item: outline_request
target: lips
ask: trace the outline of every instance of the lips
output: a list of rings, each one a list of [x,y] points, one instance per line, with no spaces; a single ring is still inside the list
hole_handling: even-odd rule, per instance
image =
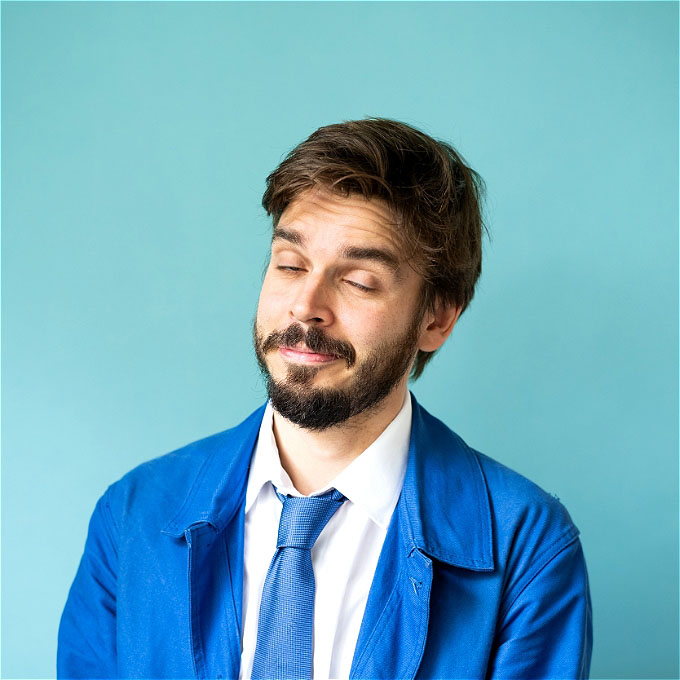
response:
[[[315,364],[332,362],[339,358],[338,355],[314,352],[306,347],[302,347],[296,346],[292,347],[283,345],[279,347],[280,353],[287,359],[304,363],[315,363]]]
[[[298,363],[317,364],[330,363],[342,358],[345,362],[348,369],[355,363],[356,355],[354,348],[350,343],[330,337],[322,330],[314,326],[305,330],[298,323],[293,323],[283,331],[273,331],[261,342],[260,351],[263,356],[269,351],[278,351],[284,358]]]

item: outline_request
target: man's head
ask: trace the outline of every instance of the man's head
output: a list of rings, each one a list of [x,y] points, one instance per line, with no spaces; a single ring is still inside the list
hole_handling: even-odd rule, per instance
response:
[[[262,203],[274,222],[271,259],[264,282],[255,327],[256,350],[275,408],[291,421],[320,430],[375,407],[398,385],[405,384],[410,369],[416,379],[471,300],[481,268],[482,217],[480,207],[482,181],[450,146],[402,123],[383,119],[369,119],[322,127],[294,149],[269,177]]]

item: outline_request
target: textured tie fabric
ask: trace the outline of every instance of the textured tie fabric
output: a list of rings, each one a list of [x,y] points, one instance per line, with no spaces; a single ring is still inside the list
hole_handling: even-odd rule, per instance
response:
[[[320,496],[306,497],[294,497],[277,494],[283,505],[278,534],[277,550],[269,567],[262,592],[252,678],[259,680],[299,680],[312,678],[313,646],[313,624],[315,585],[311,556],[311,549],[325,526],[346,499],[339,491],[334,489]]]

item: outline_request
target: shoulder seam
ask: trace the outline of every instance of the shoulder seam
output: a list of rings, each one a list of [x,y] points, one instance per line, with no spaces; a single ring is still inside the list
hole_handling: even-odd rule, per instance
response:
[[[573,527],[569,527],[567,531],[564,533],[536,558],[536,563],[542,557],[549,553],[548,558],[534,569],[516,594],[509,603],[501,610],[500,619],[503,620],[514,604],[536,578],[549,564],[578,539],[578,531]],[[553,553],[552,548],[556,548]]]

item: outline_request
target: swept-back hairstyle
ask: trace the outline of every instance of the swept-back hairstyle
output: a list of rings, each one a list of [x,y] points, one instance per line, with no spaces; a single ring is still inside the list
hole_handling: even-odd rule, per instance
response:
[[[382,118],[366,118],[322,127],[293,149],[267,178],[262,203],[275,226],[288,205],[303,192],[316,188],[346,196],[356,194],[385,201],[394,217],[396,240],[412,267],[423,276],[422,309],[433,310],[438,302],[466,309],[473,296],[475,285],[481,272],[483,219],[481,206],[484,192],[484,181],[449,143],[434,139],[416,128],[401,122]],[[434,353],[419,350],[412,371],[412,379],[418,378]]]

